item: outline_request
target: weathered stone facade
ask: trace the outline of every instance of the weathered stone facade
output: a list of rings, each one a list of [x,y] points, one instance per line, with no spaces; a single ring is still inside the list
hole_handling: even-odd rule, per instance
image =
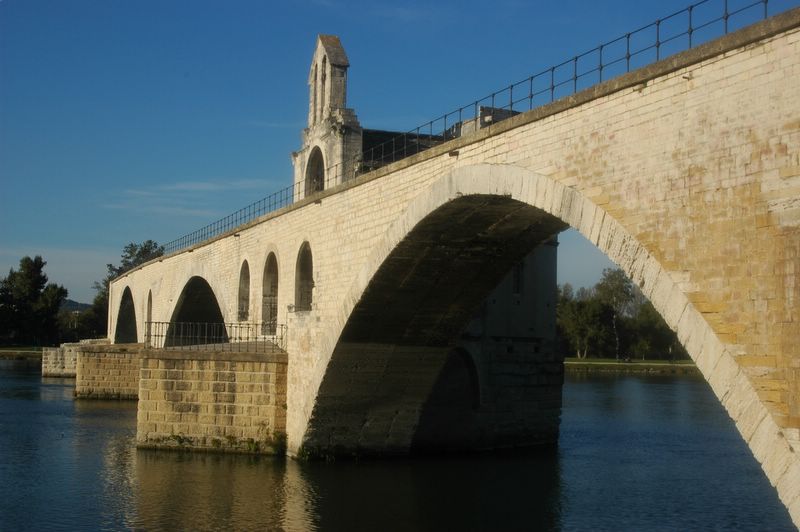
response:
[[[287,362],[285,354],[224,353],[171,350],[160,351],[143,351],[137,422],[137,443],[139,447],[168,448],[277,454],[285,451],[286,395],[286,374]]]
[[[139,361],[142,344],[118,344],[116,345],[81,345],[76,351],[76,373],[75,396],[79,398],[106,399],[137,399],[139,391]]]
[[[49,377],[76,377],[77,353],[84,347],[91,345],[104,345],[109,343],[109,339],[92,339],[88,340],[82,340],[77,343],[65,343],[56,348],[44,348],[42,352],[42,376]]]
[[[343,412],[340,420],[321,416],[327,403],[349,390],[335,385],[359,378],[360,365],[347,362],[357,344],[366,357],[389,346],[356,324],[361,308],[380,308],[381,290],[400,298],[405,279],[422,288],[420,276],[435,263],[464,266],[484,236],[496,245],[502,235],[527,247],[482,254],[474,265],[497,283],[505,272],[490,265],[522,256],[566,224],[576,228],[621,267],[636,282],[674,330],[733,419],[796,522],[800,524],[800,320],[798,316],[800,232],[800,10],[795,10],[546,106],[519,115],[388,166],[266,216],[233,232],[132,271],[111,284],[111,331],[124,288],[130,287],[138,317],[151,293],[153,320],[168,320],[180,292],[192,276],[202,276],[213,289],[225,320],[236,318],[238,272],[244,259],[259,273],[271,252],[276,254],[279,271],[279,321],[288,323],[287,452],[300,453],[306,445],[327,439],[335,447],[339,433],[359,435],[359,446],[393,446],[420,417],[411,409],[375,430],[363,424],[364,412]],[[426,344],[396,344],[382,355],[395,366],[382,365],[373,372],[376,393],[397,385],[403,393],[421,396],[433,381],[451,346],[432,340]],[[396,253],[418,226],[440,232],[458,224],[432,223],[447,208],[451,220],[467,220],[489,208],[498,215],[477,232],[434,239],[414,270],[414,257]],[[310,312],[287,312],[294,299],[296,257],[303,243],[309,244],[314,256],[313,302]],[[377,287],[383,269],[405,260],[408,277]],[[403,324],[421,332],[424,307],[402,313]],[[464,318],[450,313],[446,324],[429,324],[436,334]],[[402,379],[402,369],[424,371],[424,379]],[[538,239],[527,239],[525,225],[545,228]],[[435,254],[439,246],[455,255],[443,263]],[[259,316],[258,295],[250,298],[251,316]],[[471,303],[481,289],[458,296]],[[395,300],[388,298],[382,308],[393,312]],[[263,291],[255,274],[252,294]],[[397,338],[397,331],[386,330],[386,338]]]
[[[59,347],[53,348],[43,348],[42,353],[42,376],[47,377],[70,377],[74,378],[76,374],[77,355],[75,349],[74,344],[63,344]]]

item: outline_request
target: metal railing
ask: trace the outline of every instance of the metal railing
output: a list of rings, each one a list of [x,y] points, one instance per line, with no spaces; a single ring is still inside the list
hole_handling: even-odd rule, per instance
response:
[[[356,158],[326,167],[324,189],[458,137],[467,132],[576,93],[597,84],[689,49],[768,17],[768,0],[703,0],[685,8],[509,85],[392,138],[365,151]],[[228,216],[166,244],[165,253],[171,253],[217,236],[268,213],[289,205],[305,196],[305,183],[299,182],[278,191]]]
[[[147,348],[202,351],[246,352],[265,353],[286,351],[286,326],[273,323],[251,322],[223,323],[159,322],[145,322],[145,344]]]

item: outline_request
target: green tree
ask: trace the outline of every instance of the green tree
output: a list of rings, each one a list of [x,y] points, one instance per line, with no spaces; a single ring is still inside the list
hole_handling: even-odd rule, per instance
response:
[[[633,312],[633,304],[635,300],[633,284],[621,269],[617,268],[613,269],[607,268],[603,270],[601,280],[595,285],[595,292],[599,300],[609,306],[612,310],[611,321],[615,342],[615,357],[618,361],[620,357],[620,337],[618,325],[619,319],[623,317],[630,317]]]
[[[668,326],[662,317],[656,310],[650,302],[644,302],[636,314],[630,321],[631,343],[629,349],[631,355],[641,359],[650,358],[667,358],[671,359],[682,358],[688,358],[688,354],[678,341],[676,335]]]
[[[163,255],[164,247],[152,240],[146,240],[140,244],[130,243],[123,248],[119,265],[107,264],[107,275],[103,280],[93,283],[96,294],[90,309],[83,313],[81,327],[82,333],[91,336],[99,336],[107,334],[109,294],[109,285],[112,280],[138,266]]]
[[[32,258],[26,256],[21,259],[18,272],[11,268],[7,277],[0,279],[0,337],[7,342],[22,344],[44,345],[56,342],[58,335],[57,316],[60,308],[67,296],[67,290],[62,286],[49,282],[44,270],[45,262],[40,255]]]
[[[559,296],[557,308],[557,326],[563,352],[574,352],[579,359],[594,356],[609,356],[613,353],[618,360],[623,353],[639,358],[688,358],[688,354],[680,344],[676,336],[653,306],[621,270],[605,269],[600,281],[591,289],[581,288],[576,291],[568,283],[559,288]]]
[[[593,289],[580,288],[576,293],[568,283],[559,292],[559,299],[557,307],[557,325],[560,335],[578,358],[586,358],[593,354],[600,357],[605,351],[609,342],[609,331],[607,325],[610,320],[611,309],[597,298]]]

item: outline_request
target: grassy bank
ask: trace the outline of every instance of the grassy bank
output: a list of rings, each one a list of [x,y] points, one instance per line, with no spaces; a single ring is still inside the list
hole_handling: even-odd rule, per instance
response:
[[[692,361],[682,361],[644,360],[618,361],[614,359],[587,359],[565,358],[565,372],[607,372],[630,373],[667,374],[699,374],[699,370]]]

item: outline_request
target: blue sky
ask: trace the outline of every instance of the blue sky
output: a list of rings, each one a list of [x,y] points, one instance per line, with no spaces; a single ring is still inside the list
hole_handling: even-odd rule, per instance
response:
[[[300,0],[283,2],[178,0],[0,0],[0,276],[26,255],[42,254],[51,280],[67,286],[71,298],[88,303],[93,297],[92,282],[104,276],[106,262],[117,263],[123,245],[152,238],[163,244],[292,183],[290,153],[298,147],[307,112],[307,73],[317,33],[339,34],[350,60],[348,102],[366,128],[408,129],[688,5],[689,1],[575,0],[545,1],[396,1]],[[609,262],[576,235],[563,234],[558,281],[591,286]],[[775,14],[798,2],[771,0],[770,11]],[[748,1],[728,0],[733,7]]]

